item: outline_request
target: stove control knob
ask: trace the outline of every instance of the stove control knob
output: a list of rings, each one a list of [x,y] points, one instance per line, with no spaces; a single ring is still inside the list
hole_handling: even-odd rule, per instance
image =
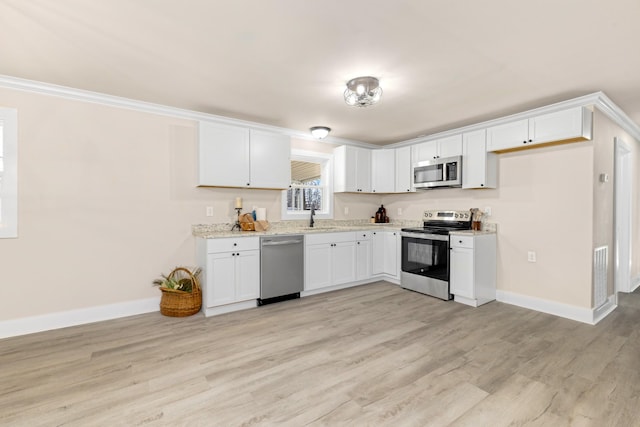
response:
[[[458,218],[459,216],[459,215],[457,212],[455,215],[455,218]]]

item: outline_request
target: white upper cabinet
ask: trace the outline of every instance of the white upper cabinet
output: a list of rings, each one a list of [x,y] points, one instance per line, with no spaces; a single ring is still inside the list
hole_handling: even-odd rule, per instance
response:
[[[525,147],[533,145],[561,141],[578,141],[591,139],[592,119],[592,112],[585,107],[577,107],[569,109],[542,115],[487,128],[487,151],[499,151]]]
[[[413,163],[417,162],[462,155],[462,134],[457,134],[451,136],[413,145],[411,154]]]
[[[251,130],[250,137],[250,186],[260,188],[270,188],[279,189],[288,188],[291,183],[291,148],[290,137],[286,135],[263,131]]]
[[[411,152],[411,146],[407,146],[395,149],[395,192],[415,192],[415,189],[412,184],[412,179],[413,175],[412,171]]]
[[[462,187],[467,189],[478,188],[496,188],[497,182],[497,157],[495,153],[486,152],[486,129],[465,133],[463,135],[463,156],[462,165],[463,169],[462,178],[463,183]]]
[[[364,148],[343,145],[338,147],[334,151],[334,192],[371,192],[371,150]]]
[[[199,127],[198,153],[199,157],[198,185],[203,185],[227,187],[246,187],[250,181],[250,134],[249,129],[240,127],[215,124],[207,122],[200,122]]]
[[[290,184],[290,137],[286,135],[263,131],[251,130],[243,127],[205,122],[200,122],[198,152],[199,157],[198,170],[198,185],[207,186],[257,188],[276,188],[281,189],[288,188]]]
[[[371,191],[379,193],[391,193],[395,192],[396,169],[395,159],[396,151],[393,149],[378,149],[371,152],[372,160],[372,184]]]

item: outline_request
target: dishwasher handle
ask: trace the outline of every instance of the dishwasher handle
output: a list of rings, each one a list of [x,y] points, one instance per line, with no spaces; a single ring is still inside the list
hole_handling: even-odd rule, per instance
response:
[[[303,239],[291,239],[289,240],[285,240],[271,241],[267,240],[262,242],[262,246],[278,246],[285,245],[298,244],[303,243]]]

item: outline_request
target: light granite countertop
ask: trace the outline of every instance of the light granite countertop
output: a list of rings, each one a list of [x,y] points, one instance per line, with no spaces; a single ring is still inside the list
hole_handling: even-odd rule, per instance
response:
[[[283,221],[270,223],[270,227],[268,231],[261,232],[257,231],[231,231],[233,224],[226,223],[210,224],[198,224],[192,225],[192,233],[195,237],[209,239],[216,238],[239,237],[250,237],[270,235],[326,233],[335,232],[387,230],[388,231],[400,231],[401,228],[410,227],[418,227],[422,226],[422,221],[395,221],[391,223],[372,223],[366,220],[316,220],[313,228],[309,227],[308,221]],[[476,235],[485,234],[493,234],[497,232],[497,224],[491,223],[483,223],[483,231],[466,230],[462,231],[454,231],[458,234]]]
[[[402,228],[407,227],[416,227],[422,225],[421,221],[397,221],[390,223],[371,223],[367,220],[316,220],[314,227],[309,227],[308,221],[283,221],[270,223],[270,229],[264,232],[254,231],[230,231],[234,224],[197,224],[192,226],[192,234],[196,237],[209,239],[214,238],[237,237],[247,237],[271,235],[325,233],[335,232],[388,230],[389,231],[398,231]]]
[[[460,230],[456,231],[452,231],[451,234],[454,235],[465,235],[470,236],[481,235],[492,234],[496,234],[496,231],[486,230],[480,230],[482,231],[476,230]]]

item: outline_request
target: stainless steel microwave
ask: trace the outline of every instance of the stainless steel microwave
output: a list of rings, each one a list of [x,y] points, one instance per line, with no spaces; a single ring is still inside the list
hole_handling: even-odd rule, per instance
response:
[[[453,156],[455,157],[440,158],[414,163],[413,168],[413,184],[416,189],[428,189],[440,187],[462,187],[462,156]]]

